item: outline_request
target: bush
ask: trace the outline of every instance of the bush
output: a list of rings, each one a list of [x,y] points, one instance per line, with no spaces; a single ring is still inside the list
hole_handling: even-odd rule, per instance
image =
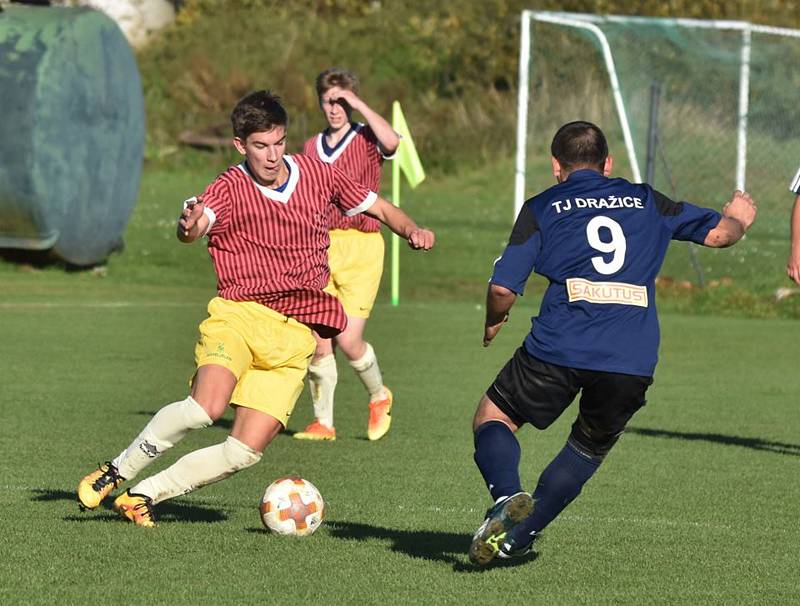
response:
[[[303,140],[323,126],[313,85],[316,74],[330,65],[343,65],[360,74],[364,99],[376,110],[387,116],[392,99],[401,101],[425,166],[433,171],[451,172],[480,165],[489,159],[511,154],[515,145],[516,103],[520,12],[523,8],[612,13],[643,13],[633,1],[588,1],[456,0],[440,5],[422,1],[304,0],[288,3],[275,0],[186,0],[175,24],[139,55],[145,90],[149,125],[148,160],[158,160],[174,149],[177,136],[185,130],[227,129],[228,115],[236,100],[251,89],[270,88],[282,95],[291,115],[290,149],[298,150]],[[745,19],[787,26],[800,24],[800,8],[787,10],[782,2],[726,2],[677,0],[649,5],[644,13],[653,15]],[[580,61],[564,64],[564,69],[580,69]]]

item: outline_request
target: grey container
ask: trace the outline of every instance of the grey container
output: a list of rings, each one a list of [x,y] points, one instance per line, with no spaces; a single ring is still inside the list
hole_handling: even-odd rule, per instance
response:
[[[102,13],[82,8],[51,8],[12,6],[0,13],[0,248],[48,250],[67,263],[84,266],[100,263],[122,243],[122,235],[138,196],[145,139],[144,102],[138,69],[132,49],[116,24]]]

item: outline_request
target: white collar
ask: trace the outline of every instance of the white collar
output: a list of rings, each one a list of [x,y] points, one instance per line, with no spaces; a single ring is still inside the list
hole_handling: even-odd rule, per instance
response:
[[[290,155],[284,155],[283,159],[287,164],[290,172],[288,181],[283,191],[279,191],[269,188],[258,183],[248,169],[245,160],[237,166],[241,171],[251,179],[253,183],[265,197],[275,201],[287,204],[298,183],[300,174],[300,170],[298,165]]]
[[[334,151],[329,156],[325,153],[323,145],[323,138],[325,135],[324,131],[317,136],[316,148],[320,160],[326,163],[332,163],[343,153],[345,149],[353,139],[364,126],[362,123],[352,123],[350,130],[339,143]]]

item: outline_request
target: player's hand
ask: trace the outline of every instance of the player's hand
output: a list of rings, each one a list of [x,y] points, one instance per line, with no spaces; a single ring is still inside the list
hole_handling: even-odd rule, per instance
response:
[[[188,202],[182,212],[178,224],[178,228],[184,237],[188,237],[192,229],[203,214],[204,208],[204,203],[200,197],[195,197],[193,201],[186,201]]]
[[[349,106],[350,108],[358,110],[360,105],[362,102],[360,98],[353,91],[345,89],[340,89],[338,87],[329,91],[329,99],[334,102],[337,102],[343,105]]]
[[[732,200],[724,205],[722,211],[722,215],[728,218],[736,220],[741,223],[746,232],[754,221],[757,213],[757,208],[755,203],[749,193],[737,189],[733,194]]]
[[[412,249],[419,250],[429,250],[434,246],[435,240],[435,235],[433,231],[421,228],[412,230],[407,239],[409,245]]]
[[[505,313],[505,315],[501,321],[495,324],[489,325],[490,324],[485,325],[483,341],[483,347],[488,347],[492,341],[498,333],[502,327],[504,323],[508,322],[509,315]]]
[[[789,278],[799,285],[800,285],[800,251],[792,250],[788,258],[786,270]]]

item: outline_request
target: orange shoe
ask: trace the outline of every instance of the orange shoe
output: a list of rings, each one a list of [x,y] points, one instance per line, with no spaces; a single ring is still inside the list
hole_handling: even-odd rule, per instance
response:
[[[307,426],[304,431],[293,434],[293,438],[304,440],[327,441],[334,441],[336,438],[336,433],[335,428],[322,424],[319,420],[316,420]]]
[[[118,512],[121,516],[135,523],[136,525],[144,527],[155,527],[155,518],[152,500],[145,495],[133,493],[128,490],[118,496],[113,505],[114,510]]]
[[[393,402],[393,397],[392,392],[384,385],[384,389],[387,397],[385,399],[370,402],[369,406],[368,439],[374,441],[383,437],[389,430],[391,423],[391,410]]]
[[[94,471],[85,476],[80,482],[77,489],[78,502],[81,509],[94,509],[116,488],[125,480],[119,474],[117,469],[109,460]]]

